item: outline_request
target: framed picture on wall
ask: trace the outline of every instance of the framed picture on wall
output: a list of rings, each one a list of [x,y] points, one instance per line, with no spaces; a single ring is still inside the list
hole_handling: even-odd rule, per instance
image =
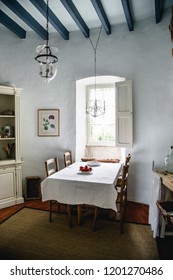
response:
[[[60,114],[59,109],[38,109],[38,136],[59,136],[60,134]]]

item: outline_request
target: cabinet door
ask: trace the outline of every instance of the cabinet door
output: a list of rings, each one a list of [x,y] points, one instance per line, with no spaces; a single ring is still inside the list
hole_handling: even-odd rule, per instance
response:
[[[7,199],[15,197],[15,169],[3,169],[5,170],[0,170],[0,200]]]

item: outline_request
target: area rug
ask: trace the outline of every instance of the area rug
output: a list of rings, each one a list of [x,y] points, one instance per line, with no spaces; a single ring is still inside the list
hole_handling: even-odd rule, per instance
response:
[[[77,225],[77,220],[75,216],[73,216],[73,227],[69,229],[67,221],[67,215],[63,214],[54,214],[53,221],[51,224],[49,221],[49,215],[47,211],[24,208],[0,225],[0,258],[6,260],[12,259],[21,260],[95,260],[154,260],[159,259],[157,250],[156,241],[152,237],[150,226],[129,223],[125,223],[124,228],[124,234],[119,234],[119,226],[118,222],[113,222],[102,220],[98,220],[96,232],[91,231],[91,220],[87,218],[81,226]]]

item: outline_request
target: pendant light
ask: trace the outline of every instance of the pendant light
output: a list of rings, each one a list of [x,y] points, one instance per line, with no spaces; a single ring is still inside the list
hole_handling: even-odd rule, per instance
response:
[[[95,81],[94,85],[95,93],[95,98],[92,105],[88,106],[86,109],[86,114],[92,117],[97,117],[103,115],[104,115],[105,111],[105,101],[101,102],[101,100],[98,100],[97,97],[97,86],[96,79],[97,71],[96,67],[97,63],[96,56],[97,49],[100,37],[102,28],[102,26],[101,25],[97,41],[95,46],[89,37],[90,41],[90,42],[94,51],[94,75]]]
[[[49,0],[47,0],[46,20],[46,27],[47,33],[46,44],[43,45],[39,45],[36,49],[36,50],[38,54],[35,58],[36,61],[40,64],[40,68],[39,75],[43,78],[44,78],[46,83],[48,84],[51,80],[53,80],[57,73],[57,68],[53,65],[58,62],[58,59],[56,55],[55,55],[58,51],[58,49],[57,48],[50,45],[49,42],[49,25],[48,27],[49,19]]]

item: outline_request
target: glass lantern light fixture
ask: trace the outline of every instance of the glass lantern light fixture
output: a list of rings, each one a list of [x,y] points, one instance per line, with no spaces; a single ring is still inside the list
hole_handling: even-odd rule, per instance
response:
[[[50,45],[49,42],[49,29],[48,25],[49,15],[49,0],[47,0],[46,20],[46,27],[47,33],[46,44],[42,45],[40,45],[36,48],[36,52],[39,54],[35,57],[35,59],[40,65],[40,69],[39,74],[43,79],[44,77],[47,84],[52,80],[53,80],[57,73],[57,68],[53,65],[58,62],[58,58],[55,54],[59,51],[58,50],[57,48]]]

